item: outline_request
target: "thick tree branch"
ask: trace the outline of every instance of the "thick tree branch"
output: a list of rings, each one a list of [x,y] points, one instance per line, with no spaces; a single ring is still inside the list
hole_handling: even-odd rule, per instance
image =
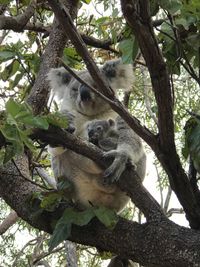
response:
[[[139,43],[143,55],[150,73],[153,88],[158,108],[159,146],[154,148],[154,151],[169,176],[170,183],[184,209],[192,227],[196,228],[200,228],[200,207],[199,202],[192,191],[188,178],[181,165],[179,157],[176,151],[174,140],[174,132],[172,98],[172,94],[170,85],[170,81],[166,65],[163,58],[154,34],[149,9],[149,2],[146,0],[121,0],[122,11],[128,23],[132,29]]]
[[[4,15],[0,15],[0,29],[4,29],[9,30],[11,29],[15,31],[16,32],[21,32],[26,24],[27,24],[30,19],[33,15],[35,11],[36,6],[36,2],[35,0],[31,2],[31,3],[23,13],[15,17],[9,17]]]
[[[174,129],[173,120],[172,103],[170,82],[166,66],[154,34],[149,11],[149,6],[146,0],[137,1],[125,0],[121,0],[122,9],[125,17],[127,21],[133,30],[135,35],[137,38],[143,55],[150,73],[152,83],[157,103],[158,103],[158,115],[159,135],[161,146],[165,145],[174,147]]]
[[[120,219],[114,230],[106,229],[99,221],[95,220],[83,227],[73,226],[71,235],[69,239],[74,242],[97,247],[98,248],[105,251],[110,251],[125,258],[128,258],[148,266],[167,267],[178,266],[183,267],[198,266],[200,259],[200,235],[199,231],[184,228],[173,223],[166,219],[162,219],[158,224],[158,221],[150,221],[142,225],[122,219]],[[47,232],[52,233],[51,226],[50,226],[52,219],[57,217],[56,213],[51,214],[47,213],[33,217],[33,211],[27,203],[33,193],[38,191],[38,188],[23,179],[19,176],[15,177],[11,174],[17,173],[17,169],[13,169],[13,165],[7,165],[6,168],[7,175],[6,175],[0,171],[0,193],[7,203],[11,205],[16,211],[18,215],[28,222],[34,227]],[[28,166],[20,166],[22,170],[27,172]]]

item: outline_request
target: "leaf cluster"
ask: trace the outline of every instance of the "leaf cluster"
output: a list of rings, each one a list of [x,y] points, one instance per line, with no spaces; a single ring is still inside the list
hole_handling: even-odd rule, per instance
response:
[[[33,141],[29,137],[35,127],[36,128],[47,130],[50,124],[58,127],[65,128],[67,127],[67,122],[66,118],[58,112],[46,115],[34,116],[31,107],[26,103],[20,103],[9,98],[5,106],[5,111],[2,112],[0,120],[0,131],[4,138],[6,142],[5,149],[1,151],[1,159],[3,164],[7,163],[10,160],[16,155],[20,155],[24,150],[25,146],[33,152],[35,148]]]

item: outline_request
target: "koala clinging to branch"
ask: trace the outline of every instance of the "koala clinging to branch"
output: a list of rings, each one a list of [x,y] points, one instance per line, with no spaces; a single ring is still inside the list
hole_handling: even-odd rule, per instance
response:
[[[48,75],[51,87],[54,93],[60,101],[60,111],[67,115],[69,122],[74,124],[75,130],[74,134],[87,140],[86,133],[86,124],[96,119],[105,120],[112,118],[115,122],[118,135],[116,146],[111,151],[105,152],[105,157],[114,157],[113,163],[106,170],[102,170],[97,164],[91,160],[70,150],[59,147],[49,149],[52,157],[52,165],[55,177],[58,179],[63,176],[72,182],[74,189],[73,200],[82,207],[89,207],[91,204],[95,206],[105,206],[119,212],[125,207],[129,199],[125,192],[122,192],[116,184],[112,183],[119,179],[126,166],[126,162],[130,160],[135,167],[142,181],[144,179],[146,163],[146,158],[141,141],[138,135],[119,117],[117,115],[104,100],[91,91],[87,86],[83,85],[71,76],[63,67],[55,69],[51,69]],[[123,65],[121,60],[107,61],[100,69],[102,75],[115,92],[118,89],[123,89],[130,90],[133,82],[133,73],[131,65]],[[99,90],[97,86],[87,71],[79,71],[78,74],[82,79],[95,88]]]
[[[88,139],[88,141],[94,144],[100,148],[105,151],[109,151],[117,148],[118,138],[119,136],[116,128],[116,124],[114,120],[113,119],[109,119],[107,120],[93,120],[86,125],[86,139]]]

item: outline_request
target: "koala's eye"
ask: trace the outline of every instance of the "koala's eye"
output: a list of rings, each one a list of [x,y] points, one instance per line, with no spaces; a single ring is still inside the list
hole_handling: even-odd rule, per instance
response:
[[[102,130],[102,126],[97,126],[97,131],[101,131]]]
[[[75,92],[79,91],[78,90],[78,88],[74,87],[72,87],[72,91]]]

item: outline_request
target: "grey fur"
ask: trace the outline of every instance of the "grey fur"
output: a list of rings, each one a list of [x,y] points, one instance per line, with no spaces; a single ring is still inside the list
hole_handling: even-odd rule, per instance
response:
[[[88,141],[96,145],[100,148],[105,151],[109,151],[117,148],[118,140],[119,135],[118,134],[116,127],[115,121],[111,119],[107,119],[109,120],[93,120],[86,125],[86,126]]]
[[[114,160],[110,167],[104,171],[94,162],[85,157],[69,150],[65,150],[61,147],[53,148],[49,148],[52,158],[52,166],[56,178],[65,176],[74,186],[73,200],[84,208],[91,205],[98,206],[102,205],[115,210],[116,212],[120,212],[125,206],[130,198],[116,186],[113,182],[119,179],[126,166],[127,161],[130,160],[137,170],[142,181],[145,174],[145,166],[146,158],[140,138],[133,132],[121,118],[117,118],[117,114],[113,111],[107,103],[73,78],[62,68],[57,69],[52,69],[48,75],[48,78],[53,91],[60,101],[60,110],[65,112],[67,117],[71,114],[70,118],[75,118],[70,121],[75,127],[75,132],[74,134],[87,140],[87,133],[85,125],[94,120],[105,120],[112,118],[115,122],[115,126],[118,134],[116,146],[112,150],[105,152],[105,157],[114,157]],[[130,90],[133,83],[133,73],[131,65],[123,65],[120,60],[107,62],[100,70],[102,74],[114,91],[118,89]],[[77,74],[93,87],[98,88],[87,71],[81,71]]]

